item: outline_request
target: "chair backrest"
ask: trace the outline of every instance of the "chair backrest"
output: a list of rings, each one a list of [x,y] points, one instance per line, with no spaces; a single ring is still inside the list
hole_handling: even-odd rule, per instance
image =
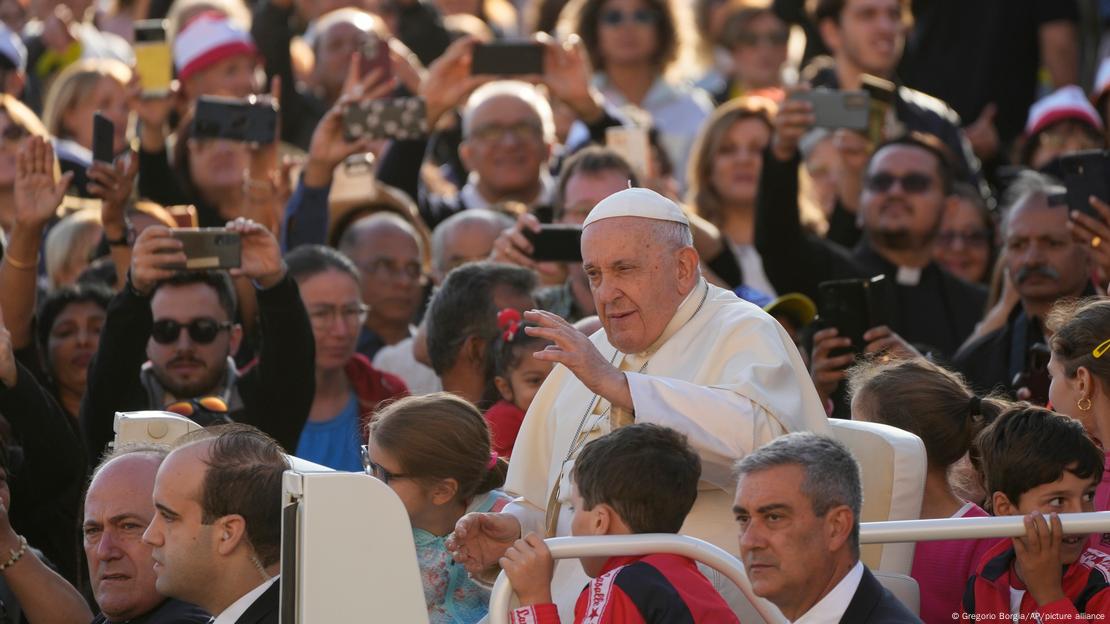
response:
[[[405,508],[395,493],[380,481],[367,474],[336,472],[302,472],[295,469],[286,472],[283,481],[282,561],[281,586],[281,624],[314,624],[322,622],[385,622],[426,623],[428,618],[410,522]]]
[[[154,443],[170,445],[180,436],[203,427],[188,418],[169,412],[149,410],[151,411],[116,412],[114,423],[115,438],[113,443],[116,447],[129,443]]]
[[[898,600],[915,614],[920,614],[920,591],[917,581],[909,576],[881,571],[872,571],[875,577],[883,587],[890,591]]]
[[[901,429],[877,423],[831,419],[829,423],[833,435],[848,447],[860,465],[863,491],[863,505],[860,522],[872,522],[894,520],[911,520],[919,518],[924,490],[927,462],[924,445],[918,437]],[[910,574],[914,553],[914,543],[874,544],[861,547],[861,559],[871,570],[906,575]]]

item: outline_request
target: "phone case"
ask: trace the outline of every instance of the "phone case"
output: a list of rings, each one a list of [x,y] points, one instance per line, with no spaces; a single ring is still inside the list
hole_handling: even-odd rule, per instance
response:
[[[169,92],[173,77],[173,73],[171,48],[167,42],[134,43],[134,48],[136,63],[135,69],[139,77],[143,95],[164,95]]]
[[[1110,150],[1086,150],[1061,157],[1060,162],[1066,189],[1066,200],[1069,211],[1078,211],[1101,221],[1100,216],[1089,203],[1089,197],[1093,196],[1105,202],[1110,202]]]
[[[509,43],[492,43],[475,46],[472,54],[471,73],[475,75],[521,75],[542,74],[544,70],[544,49],[540,43]]]
[[[269,96],[251,96],[247,98],[232,98],[213,96],[201,96],[197,102],[194,119],[193,134],[194,138],[218,138],[241,142],[264,144],[272,143],[276,137],[278,106]]]
[[[230,232],[223,228],[199,228],[197,229],[172,229],[172,236],[183,242],[183,250],[187,258],[185,265],[172,266],[171,268],[190,270],[224,270],[239,267],[241,262],[241,238],[238,233]]]
[[[582,230],[580,226],[570,225],[543,225],[539,234],[530,230],[525,230],[525,235],[533,245],[532,258],[537,261],[575,262],[581,262],[581,240]]]
[[[355,102],[348,106],[344,113],[344,121],[346,136],[349,141],[365,137],[404,140],[420,139],[426,136],[428,132],[424,99],[419,97],[400,97],[394,98]]]
[[[837,328],[839,336],[849,338],[852,342],[851,347],[831,350],[830,358],[853,352],[862,353],[866,345],[863,335],[872,328],[885,324],[886,312],[886,280],[880,275],[870,279],[855,279],[826,281],[819,284],[819,308],[823,326]]]
[[[813,106],[815,118],[815,126],[825,128],[842,128],[856,130],[867,130],[870,112],[870,99],[865,91],[838,91],[819,89],[812,91],[798,92],[791,95],[791,99],[797,99],[810,102]]]
[[[114,161],[114,124],[98,111],[94,115],[93,140],[93,157],[95,161],[110,163]]]

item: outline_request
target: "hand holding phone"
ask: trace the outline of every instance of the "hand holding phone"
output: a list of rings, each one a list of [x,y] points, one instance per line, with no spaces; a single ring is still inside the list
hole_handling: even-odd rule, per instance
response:
[[[1102,219],[1089,201],[1092,196],[1106,203],[1110,203],[1110,150],[1087,150],[1066,155],[1060,158],[1060,166],[1062,170],[1066,189],[1066,199],[1069,211],[1075,211],[1096,219]]]
[[[823,89],[793,91],[788,99],[806,101],[812,104],[815,121],[814,126],[819,127],[837,129],[842,128],[856,130],[867,130],[870,110],[868,97],[865,91],[838,91]]]
[[[94,161],[109,163],[114,162],[114,144],[115,128],[114,123],[98,111],[94,113],[93,128],[93,142],[92,149]]]
[[[134,23],[135,41],[133,46],[136,60],[136,70],[140,78],[143,95],[153,97],[166,95],[170,89],[173,77],[173,66],[171,49],[167,40],[164,20],[141,20]]]
[[[183,264],[171,264],[166,267],[180,270],[228,270],[240,267],[242,249],[241,238],[239,232],[232,232],[225,228],[173,228],[170,234],[182,244],[182,250],[186,258]]]
[[[393,72],[388,41],[370,33],[362,47],[359,62],[359,76],[364,77],[375,71],[380,71],[379,82],[387,81],[392,78]]]
[[[383,99],[353,101],[344,111],[344,133],[347,141],[352,141],[366,137],[375,139],[386,138],[405,140],[422,138],[428,134],[426,108],[424,99],[420,97],[398,97]]]
[[[839,336],[851,340],[851,347],[834,349],[830,353],[830,357],[836,357],[849,353],[862,354],[867,346],[867,342],[864,337],[869,330],[886,324],[886,284],[884,276],[880,275],[870,279],[859,279],[837,280],[823,282],[818,285],[820,317],[825,327],[837,328]]]
[[[533,249],[531,256],[534,261],[577,262],[582,262],[581,247],[582,227],[575,225],[542,225],[539,232],[524,229],[524,234],[532,245]]]

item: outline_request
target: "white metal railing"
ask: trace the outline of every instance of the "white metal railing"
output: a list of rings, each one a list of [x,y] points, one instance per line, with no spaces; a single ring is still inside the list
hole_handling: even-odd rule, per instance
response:
[[[860,544],[886,543],[1012,537],[1025,535],[1023,516],[1001,516],[995,517],[931,519],[861,523]],[[1110,532],[1110,511],[1085,513],[1061,514],[1060,519],[1065,534],[1076,534]]]

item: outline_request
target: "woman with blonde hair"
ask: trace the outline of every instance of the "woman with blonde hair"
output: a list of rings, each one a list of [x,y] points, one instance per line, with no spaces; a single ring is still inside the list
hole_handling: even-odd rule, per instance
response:
[[[44,254],[48,283],[50,290],[75,283],[80,275],[90,265],[90,258],[98,246],[103,232],[99,210],[85,208],[67,215],[51,228],[46,237]]]
[[[86,170],[92,163],[93,117],[98,111],[114,124],[113,154],[119,154],[127,148],[127,135],[131,106],[131,101],[128,87],[132,79],[132,70],[120,61],[109,59],[85,59],[70,65],[55,78],[48,91],[44,102],[43,121],[49,133],[55,137],[55,148],[62,172],[74,172],[75,185],[79,194],[86,195],[87,176]]]

